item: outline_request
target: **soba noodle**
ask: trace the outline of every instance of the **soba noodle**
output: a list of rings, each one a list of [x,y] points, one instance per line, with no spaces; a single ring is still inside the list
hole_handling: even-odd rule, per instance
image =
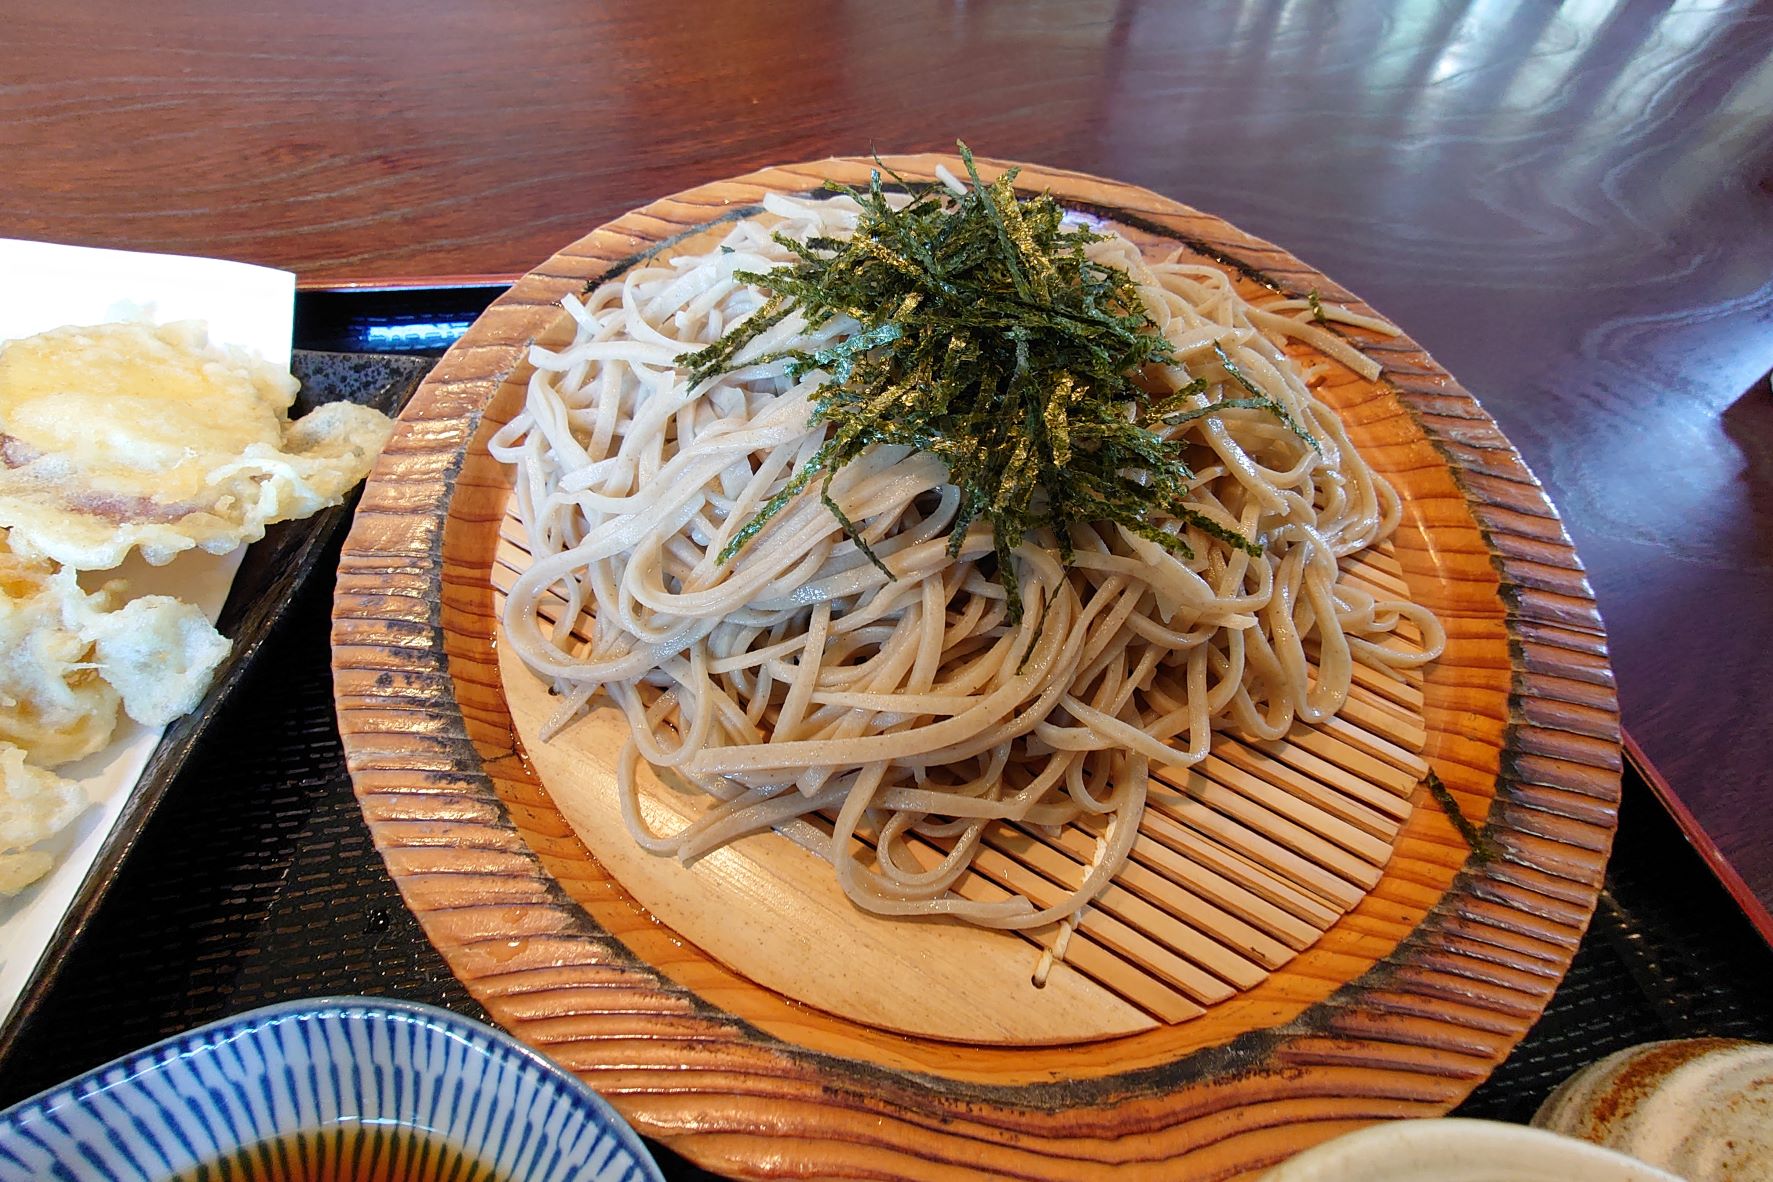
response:
[[[1012,625],[987,524],[973,523],[955,559],[947,543],[960,496],[932,455],[879,445],[836,473],[829,492],[892,577],[871,563],[809,488],[726,563],[717,559],[726,542],[821,448],[827,427],[809,423],[822,373],[790,379],[786,362],[744,364],[785,348],[822,349],[856,329],[841,318],[810,335],[796,313],[750,342],[729,374],[692,385],[682,360],[762,305],[766,295],[733,275],[792,262],[770,231],[801,240],[851,234],[859,207],[845,196],[813,201],[768,197],[765,216],[736,223],[715,250],[648,261],[565,306],[578,330],[564,349],[532,348],[527,405],[492,441],[492,454],[516,467],[515,495],[534,561],[511,588],[503,621],[513,650],[562,697],[551,731],[569,724],[599,690],[625,713],[632,731],[619,760],[618,790],[629,829],[645,849],[689,860],[745,835],[774,828],[828,859],[856,905],[883,915],[949,915],[996,928],[1025,928],[1073,917],[1125,863],[1143,811],[1150,768],[1201,761],[1218,727],[1269,740],[1333,716],[1348,696],[1354,662],[1393,667],[1434,659],[1443,634],[1429,611],[1339,582],[1338,560],[1387,538],[1400,520],[1396,493],[1368,467],[1277,339],[1294,335],[1371,374],[1370,360],[1313,324],[1304,300],[1250,305],[1221,271],[1177,257],[1150,264],[1120,236],[1090,245],[1091,257],[1128,271],[1179,362],[1161,376],[1173,390],[1205,377],[1201,406],[1240,394],[1214,346],[1302,425],[1317,447],[1261,409],[1229,409],[1173,428],[1189,442],[1192,509],[1263,544],[1259,559],[1179,521],[1193,559],[1107,524],[1075,526],[1069,567],[1049,531],[1032,532],[1014,553],[1025,613]],[[954,892],[989,825],[1057,826],[1092,814],[1108,818],[1081,887],[1050,907],[1022,898],[968,898]],[[639,802],[641,761],[713,798],[701,817],[675,833],[652,832]],[[1426,651],[1406,653],[1384,641],[1406,619],[1421,628]]]

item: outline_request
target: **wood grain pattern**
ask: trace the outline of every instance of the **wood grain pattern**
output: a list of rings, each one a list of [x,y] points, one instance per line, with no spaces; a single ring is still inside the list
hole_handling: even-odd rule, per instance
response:
[[[1450,653],[1421,682],[1426,758],[1497,850],[1479,861],[1434,806],[1408,813],[1384,877],[1290,965],[1196,1017],[1097,1044],[1007,1049],[893,1035],[793,1003],[746,980],[648,917],[585,851],[517,751],[492,652],[454,620],[490,618],[493,590],[487,576],[508,480],[477,443],[526,341],[554,323],[554,300],[647,246],[754,200],[763,190],[806,191],[827,175],[860,178],[861,161],[829,161],[761,172],[665,199],[599,230],[518,283],[438,365],[371,479],[341,562],[335,610],[335,688],[346,751],[364,813],[406,900],[457,973],[500,1022],[586,1077],[643,1130],[711,1168],[746,1177],[1100,1177],[1108,1169],[1209,1179],[1246,1174],[1316,1141],[1379,1118],[1442,1113],[1466,1094],[1523,1034],[1554,990],[1593,908],[1613,830],[1620,760],[1604,633],[1558,519],[1535,482],[1478,405],[1407,338],[1357,342],[1385,366],[1381,382],[1343,408],[1367,455],[1406,492],[1394,572],[1375,566],[1368,577],[1400,579],[1447,623]],[[1208,253],[1255,279],[1365,307],[1278,248],[1147,191],[1071,173],[1032,169],[1022,182]],[[1311,770],[1323,757],[1307,736],[1222,757]],[[1285,908],[1284,884],[1233,857],[1217,869]],[[1386,751],[1375,746],[1346,770],[1384,801]],[[931,175],[928,157],[894,160],[908,175]]]

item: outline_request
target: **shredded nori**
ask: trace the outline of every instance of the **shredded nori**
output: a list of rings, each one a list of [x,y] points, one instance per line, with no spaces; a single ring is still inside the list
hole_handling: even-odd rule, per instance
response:
[[[1230,409],[1263,409],[1316,448],[1291,416],[1218,351],[1222,366],[1251,396],[1192,407],[1208,384],[1198,379],[1156,404],[1135,379],[1148,366],[1176,363],[1125,271],[1089,260],[1084,247],[1102,236],[1063,224],[1064,210],[1049,194],[1021,200],[1014,191],[1015,169],[984,185],[966,145],[958,145],[972,188],[958,197],[937,186],[915,187],[886,170],[913,200],[895,211],[876,168],[866,191],[828,182],[862,206],[856,233],[848,240],[816,238],[804,243],[775,235],[798,261],[766,273],[737,273],[771,293],[765,306],[686,361],[697,384],[734,369],[743,347],[796,310],[813,330],[846,315],[861,327],[834,347],[745,358],[745,366],[785,360],[792,379],[817,370],[827,376],[814,398],[813,422],[832,426],[825,445],[734,535],[718,557],[725,563],[818,476],[823,501],[861,552],[883,572],[888,571],[828,493],[835,472],[874,445],[902,445],[940,457],[961,496],[948,547],[956,556],[975,520],[993,526],[997,581],[1006,590],[1010,622],[1020,621],[1022,607],[1011,553],[1029,531],[1050,527],[1068,564],[1073,523],[1108,521],[1186,558],[1194,554],[1180,530],[1185,524],[1256,556],[1259,543],[1184,504],[1194,474],[1183,459],[1184,441],[1164,434],[1177,425]]]

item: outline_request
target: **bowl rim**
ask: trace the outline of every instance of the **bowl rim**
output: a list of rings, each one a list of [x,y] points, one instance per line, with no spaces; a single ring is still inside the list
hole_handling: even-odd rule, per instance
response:
[[[491,1024],[430,1004],[400,999],[349,995],[290,999],[214,1020],[113,1058],[0,1110],[0,1137],[26,1126],[59,1128],[52,1114],[58,1109],[86,1104],[93,1096],[131,1082],[184,1058],[212,1053],[225,1042],[267,1031],[293,1021],[332,1019],[360,1023],[422,1026],[458,1038],[476,1054],[496,1060],[495,1047],[514,1071],[535,1075],[582,1108],[629,1152],[644,1175],[665,1182],[651,1150],[625,1119],[584,1081],[538,1051]],[[236,1140],[230,1128],[218,1143]]]
[[[1328,1182],[1340,1178],[1389,1176],[1384,1171],[1397,1165],[1396,1159],[1427,1151],[1481,1151],[1505,1146],[1548,1156],[1548,1170],[1607,1170],[1605,1178],[1619,1182],[1681,1182],[1676,1176],[1658,1164],[1631,1155],[1619,1149],[1535,1126],[1481,1118],[1444,1117],[1430,1119],[1393,1121],[1361,1128],[1306,1149],[1263,1174],[1258,1182]]]

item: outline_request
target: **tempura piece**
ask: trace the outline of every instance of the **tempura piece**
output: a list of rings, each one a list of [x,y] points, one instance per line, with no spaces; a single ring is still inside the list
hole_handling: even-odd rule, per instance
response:
[[[0,532],[0,741],[27,749],[39,765],[58,766],[103,748],[114,728],[121,697],[90,662],[92,643],[71,620],[89,600],[69,571],[58,577],[51,563],[20,557],[7,549],[4,532]],[[100,609],[109,604],[110,595],[104,590],[97,595]]]
[[[15,895],[48,873],[54,861],[49,852],[38,850],[24,850],[0,853],[0,896],[10,896]]]
[[[119,704],[139,723],[159,727],[197,706],[230,646],[196,606],[165,596],[147,596],[119,605],[124,586],[116,580],[90,595],[77,583],[76,572],[9,552],[0,534],[0,741],[23,747],[37,765],[54,767],[103,748],[114,728]]]
[[[196,708],[207,690],[215,670],[230,651],[230,642],[216,631],[200,608],[168,596],[143,596],[115,611],[91,614],[81,633],[93,640],[94,664],[103,678],[122,695],[123,707],[133,720],[151,727],[163,726]]]
[[[0,526],[11,527],[14,549],[82,570],[110,569],[136,547],[156,566],[193,547],[220,554],[263,536],[266,526],[338,503],[365,475],[392,429],[388,418],[375,410],[349,403],[330,404],[293,423],[287,417],[298,387],[291,375],[242,352],[210,345],[201,322],[160,325],[134,323],[62,328],[0,346]]]
[[[48,872],[53,860],[48,852],[29,848],[52,837],[72,823],[90,802],[79,784],[26,763],[26,751],[7,743],[0,742],[0,895],[12,896]]]

